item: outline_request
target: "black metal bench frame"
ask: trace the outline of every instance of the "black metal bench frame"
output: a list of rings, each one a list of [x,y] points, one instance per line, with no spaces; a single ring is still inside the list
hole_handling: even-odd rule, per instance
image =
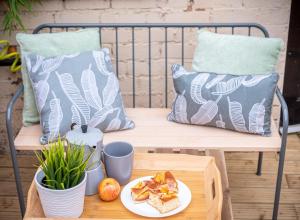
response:
[[[132,42],[131,40],[132,50],[132,106],[136,107],[136,102],[135,98],[136,94],[135,77],[135,29],[144,29],[148,30],[148,75],[149,79],[148,83],[149,89],[148,103],[150,108],[152,107],[151,92],[152,94],[151,73],[151,31],[155,28],[161,28],[164,32],[164,41],[165,67],[164,71],[165,81],[165,95],[164,104],[167,109],[168,105],[168,94],[167,96],[168,87],[168,30],[173,28],[181,30],[181,64],[184,65],[184,49],[185,45],[184,40],[184,30],[188,28],[195,28],[199,29],[204,28],[209,28],[217,32],[220,28],[230,28],[233,35],[237,29],[246,29],[249,37],[254,29],[261,31],[264,37],[269,37],[269,33],[262,25],[254,23],[185,23],[181,24],[173,23],[152,23],[147,24],[139,23],[132,23],[128,24],[118,23],[99,24],[79,23],[67,23],[65,24],[43,24],[35,28],[32,34],[36,34],[42,31],[48,30],[48,32],[52,33],[53,29],[61,29],[61,31],[67,31],[72,28],[98,28],[100,33],[100,43],[102,46],[101,31],[106,28],[115,30],[115,51],[116,73],[118,76],[119,70],[119,53],[119,30],[123,28],[131,30]],[[23,218],[25,211],[25,206],[19,169],[17,158],[17,152],[14,143],[13,124],[12,126],[13,116],[13,111],[15,103],[21,96],[24,89],[22,84],[8,103],[6,115],[6,122],[7,132],[14,172],[21,213]],[[277,220],[278,212],[283,171],[288,127],[288,109],[285,101],[278,87],[276,89],[276,95],[279,100],[281,107],[282,132],[281,133],[281,147],[279,153],[279,161],[276,185],[272,219]],[[257,170],[256,174],[261,175],[263,152],[259,152]]]

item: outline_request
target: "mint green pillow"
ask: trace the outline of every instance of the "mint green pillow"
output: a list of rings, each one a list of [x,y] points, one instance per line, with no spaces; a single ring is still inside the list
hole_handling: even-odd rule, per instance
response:
[[[221,74],[225,74],[229,73],[234,75],[265,74],[273,72],[277,63],[279,54],[283,46],[283,42],[281,39],[273,38],[250,37],[248,36],[219,34],[201,30],[198,33],[198,43],[194,55],[192,66],[193,70],[199,72],[213,72]]]
[[[49,57],[61,55],[65,55],[74,54],[74,53],[100,49],[100,40],[99,33],[98,29],[86,29],[73,32],[47,33],[35,34],[28,34],[20,33],[16,35],[16,39],[20,46],[22,58],[22,74],[24,89],[24,99],[23,118],[23,122],[24,126],[29,126],[40,121],[39,117],[39,113],[37,109],[34,96],[32,87],[28,76],[28,72],[25,63],[24,56],[28,53],[34,53],[45,57]]]

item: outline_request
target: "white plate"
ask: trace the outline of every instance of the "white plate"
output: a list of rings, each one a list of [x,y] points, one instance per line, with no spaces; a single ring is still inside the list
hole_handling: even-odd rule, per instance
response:
[[[121,193],[121,201],[126,208],[132,212],[138,215],[146,217],[160,218],[174,215],[182,211],[188,206],[191,201],[191,197],[192,197],[190,189],[183,183],[181,181],[177,180],[178,186],[178,195],[179,203],[180,203],[179,207],[169,212],[162,214],[156,209],[150,205],[146,202],[140,203],[136,203],[132,200],[131,193],[131,188],[139,182],[139,181],[148,180],[152,177],[150,176],[145,176],[147,177],[142,177],[134,180],[127,184],[123,189]]]

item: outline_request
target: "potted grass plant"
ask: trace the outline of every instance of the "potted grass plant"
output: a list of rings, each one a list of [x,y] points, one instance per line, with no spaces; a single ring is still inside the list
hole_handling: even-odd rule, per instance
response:
[[[36,153],[36,155],[40,165],[38,170],[35,175],[34,181],[39,195],[44,213],[46,217],[79,217],[83,211],[84,198],[86,185],[87,176],[85,170],[90,156],[84,160],[84,146],[80,147],[75,147],[69,144],[65,145],[65,142],[59,138],[57,142],[50,143],[48,148],[41,151],[41,153]]]

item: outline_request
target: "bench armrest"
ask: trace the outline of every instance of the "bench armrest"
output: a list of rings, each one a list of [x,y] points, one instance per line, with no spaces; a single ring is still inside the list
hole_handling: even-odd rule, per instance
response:
[[[286,138],[288,131],[289,119],[288,108],[283,96],[279,88],[277,86],[276,91],[276,95],[278,99],[281,106],[281,112],[282,126],[282,130],[280,132],[282,136],[282,139],[286,139]]]
[[[24,89],[23,84],[19,86],[16,92],[10,100],[7,106],[6,117],[6,125],[9,142],[10,147],[13,143],[14,138],[13,131],[13,124],[12,126],[13,120],[13,112],[16,101],[20,98],[23,93]]]

